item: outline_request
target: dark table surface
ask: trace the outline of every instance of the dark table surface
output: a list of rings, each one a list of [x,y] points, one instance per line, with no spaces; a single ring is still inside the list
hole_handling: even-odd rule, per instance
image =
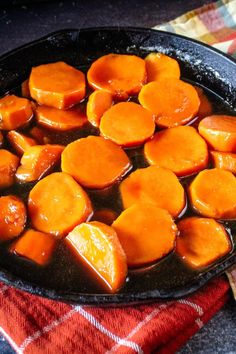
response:
[[[123,1],[121,0],[111,1],[96,0],[76,1],[53,1],[49,2],[13,0],[11,1],[0,1],[0,55],[14,48],[54,31],[65,28],[79,28],[103,26],[131,26],[152,27],[163,22],[171,20],[185,12],[211,2],[211,0],[136,0]],[[231,295],[231,298],[222,310],[187,343],[180,353],[208,354],[225,353],[231,354],[236,353],[236,305]],[[0,337],[0,353],[5,354],[14,353],[10,346],[4,338]],[[19,4],[14,6],[10,6],[11,3]],[[4,7],[3,3],[9,5]]]

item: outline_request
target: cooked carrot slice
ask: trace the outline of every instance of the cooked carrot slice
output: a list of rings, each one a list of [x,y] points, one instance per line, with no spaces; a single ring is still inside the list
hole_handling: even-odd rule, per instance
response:
[[[200,102],[197,92],[193,86],[180,80],[172,78],[171,80],[162,80],[149,83],[143,87],[138,96],[141,105],[152,112],[156,117],[156,124],[161,127],[168,127],[168,128],[188,123],[196,114],[199,108]]]
[[[104,223],[104,224],[111,225],[113,222],[118,216],[118,215],[115,211],[111,209],[103,208],[104,209],[99,209],[95,211],[94,212],[92,219],[94,221],[96,221]]]
[[[150,164],[167,168],[173,171],[178,176],[185,176],[199,171],[207,167],[208,161],[208,151],[206,142],[204,140],[193,127],[187,126],[181,126],[163,130],[155,134],[154,138],[146,143],[144,149],[144,153],[146,158]]]
[[[204,267],[211,264],[218,259],[229,253],[232,247],[229,237],[223,226],[214,220],[209,218],[190,217],[180,221],[177,225],[179,232],[176,242],[176,251],[183,259],[186,262],[191,266],[197,268]]]
[[[100,278],[109,289],[112,292],[116,292],[124,283],[127,273],[127,264],[126,257],[115,231],[111,227],[99,222],[93,221],[94,222],[83,223],[70,232],[66,239],[68,245],[80,260],[91,268]]]
[[[131,102],[122,102],[113,106],[105,112],[101,119],[100,126],[100,131],[103,136],[111,140],[117,144],[123,146],[127,147],[140,145],[153,135],[155,129],[155,125],[154,116],[147,110],[138,104]]]
[[[200,214],[204,216],[220,219],[236,219],[236,177],[230,172],[215,168],[213,169],[201,171],[191,184],[189,188],[189,194],[191,203],[194,209]]]
[[[88,81],[90,86],[95,89],[102,89],[111,93],[115,97],[119,99],[127,99],[129,95],[133,95],[138,94],[143,85],[146,81],[146,74],[145,61],[142,59],[134,55],[114,54],[109,54],[99,58],[93,63],[88,71],[87,76]]]
[[[185,206],[185,195],[184,190],[178,179],[172,171],[161,167],[153,166],[141,169],[138,169],[129,175],[120,185],[120,190],[124,208],[127,208],[136,203],[141,202],[147,202],[156,204],[159,207],[167,210],[173,217],[177,217],[181,212]]]
[[[91,216],[92,212],[91,203],[87,195],[80,185],[70,176],[68,174],[61,172],[53,173],[39,181],[32,189],[30,192],[28,202],[28,207],[29,213],[33,227],[38,230],[47,233],[53,234],[60,238],[64,236],[77,225],[87,220]]]
[[[125,174],[131,167],[130,161],[124,151],[118,146],[112,142],[101,137],[91,136],[87,136],[89,137],[80,139],[69,144],[62,153],[62,163],[61,167],[63,171],[71,175],[82,185],[88,188],[98,189],[102,189],[111,185]]]
[[[7,135],[8,140],[18,155],[22,155],[28,148],[37,144],[36,140],[14,130],[11,130]]]
[[[38,145],[30,147],[26,150],[22,157],[20,163],[22,164],[18,168],[16,172],[16,177],[18,181],[23,182],[30,182],[35,181],[43,177],[59,162],[64,146],[58,145],[52,145],[46,144],[48,145]]]
[[[21,91],[22,97],[30,99],[31,98],[30,94],[29,85],[29,79],[25,80],[21,85]]]
[[[179,79],[180,77],[180,68],[178,62],[174,59],[168,56],[161,53],[150,53],[145,59],[147,74],[147,82],[157,81],[161,79],[170,79],[174,78]]]
[[[0,99],[0,129],[5,130],[10,130],[15,129],[21,127],[25,125],[30,121],[33,116],[33,113],[30,101],[28,99],[15,96],[16,95],[7,95]]]
[[[0,197],[0,241],[7,241],[19,236],[24,229],[27,217],[25,205],[19,198],[12,195],[7,195],[9,196],[4,196]]]
[[[37,126],[34,126],[29,132],[30,135],[40,144],[50,144],[50,139],[47,135],[45,131],[41,128]]]
[[[29,80],[29,85],[31,97],[35,99],[38,103],[54,107],[60,109],[68,109],[81,101],[85,96],[85,77],[82,72],[63,62],[58,62],[54,63],[46,64],[32,68]]]
[[[97,90],[90,94],[87,104],[87,117],[89,121],[93,126],[98,127],[99,127],[100,121],[102,116],[112,105],[113,101],[112,94],[103,90]]]
[[[212,159],[212,160],[214,167],[229,171],[233,173],[234,174],[236,174],[236,154],[223,152],[212,151],[210,152]]]
[[[133,205],[121,213],[119,217],[114,222],[112,226],[116,231],[119,239],[127,257],[128,266],[139,266],[161,259],[170,252],[174,248],[177,231],[177,228],[169,213],[165,210],[157,207],[155,204],[143,203],[138,203]]]
[[[39,106],[36,110],[36,116],[38,124],[44,126],[53,130],[64,131],[76,129],[83,127],[88,121],[86,115],[82,112],[80,108],[73,108],[69,110],[61,110],[51,107],[43,106]]]
[[[42,266],[44,266],[49,263],[56,245],[57,241],[53,235],[48,234],[33,230],[34,229],[29,229],[10,247],[10,251],[18,255],[28,259]]]
[[[19,158],[10,152],[4,149],[1,149],[0,152],[0,189],[1,189],[9,187],[14,184],[15,173],[19,164]]]
[[[226,152],[236,152],[236,116],[217,115],[213,115],[203,119],[199,124],[199,132],[204,138],[207,142],[214,150]]]
[[[197,115],[200,118],[204,118],[212,114],[213,110],[213,109],[212,105],[210,101],[204,92],[203,89],[197,86],[194,86],[198,94],[200,100],[200,104],[199,109]]]

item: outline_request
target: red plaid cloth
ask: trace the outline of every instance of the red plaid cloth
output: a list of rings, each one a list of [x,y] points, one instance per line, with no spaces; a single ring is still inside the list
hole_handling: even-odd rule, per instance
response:
[[[184,299],[170,302],[115,308],[105,308],[69,305],[28,294],[0,283],[0,331],[8,340],[17,353],[45,354],[100,353],[122,353],[126,354],[133,353],[149,353],[154,352],[170,354],[175,352],[217,312],[227,301],[229,285],[225,277],[220,277],[195,294]],[[185,34],[207,42],[232,54],[236,51],[236,0],[224,0],[185,15],[168,24],[163,25],[161,29],[165,29],[180,33],[182,29]],[[235,270],[229,276],[231,280],[236,279]]]

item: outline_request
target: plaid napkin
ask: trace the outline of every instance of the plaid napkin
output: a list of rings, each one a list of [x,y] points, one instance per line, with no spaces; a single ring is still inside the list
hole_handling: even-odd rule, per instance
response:
[[[158,302],[150,304],[116,308],[106,308],[82,306],[74,306],[42,298],[28,294],[0,283],[0,331],[8,340],[17,353],[39,354],[106,353],[132,354],[137,353],[149,353],[153,352],[165,354],[170,354],[175,352],[215,314],[225,303],[228,297],[229,284],[225,277],[219,277],[211,282],[203,289],[193,295],[181,300],[162,303]],[[188,35],[211,44],[231,54],[235,54],[236,48],[236,0],[230,1],[220,1],[216,3],[188,13],[169,23],[155,28]],[[232,271],[228,277],[236,279],[236,271]]]

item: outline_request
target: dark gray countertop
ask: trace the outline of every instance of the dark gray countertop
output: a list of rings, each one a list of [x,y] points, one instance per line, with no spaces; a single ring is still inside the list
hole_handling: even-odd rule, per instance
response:
[[[123,1],[121,0],[111,1],[96,0],[76,1],[55,1],[31,4],[30,1],[22,1],[18,0],[17,3],[25,3],[14,7],[0,7],[0,54],[1,54],[53,31],[65,28],[78,28],[104,26],[132,26],[151,27],[157,24],[173,19],[185,12],[211,2],[210,0],[136,0]],[[200,331],[196,334],[179,353],[185,354],[191,353],[198,354],[231,354],[236,353],[236,305],[231,296],[230,300],[222,310]],[[0,336],[0,353],[5,354],[13,353],[13,351],[5,339]]]

